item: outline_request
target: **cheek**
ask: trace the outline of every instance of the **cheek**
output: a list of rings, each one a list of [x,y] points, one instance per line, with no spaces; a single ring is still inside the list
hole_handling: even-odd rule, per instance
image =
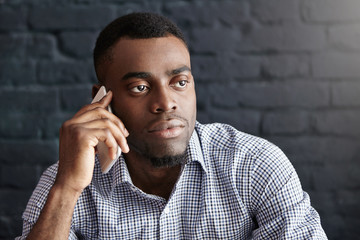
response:
[[[185,100],[186,105],[185,108],[189,118],[192,122],[191,124],[194,124],[196,119],[196,114],[197,110],[196,105],[196,97],[195,92],[187,96],[187,98]]]
[[[139,118],[140,118],[138,111],[136,107],[129,108],[125,107],[123,107],[119,112],[118,117],[122,120],[124,124],[130,126],[137,123]]]
[[[123,122],[126,128],[130,128],[139,121],[137,121],[137,119],[141,118],[140,113],[142,112],[140,106],[136,104],[133,104],[126,102],[123,98],[121,104],[112,105],[114,106],[113,108],[114,112],[119,119]]]

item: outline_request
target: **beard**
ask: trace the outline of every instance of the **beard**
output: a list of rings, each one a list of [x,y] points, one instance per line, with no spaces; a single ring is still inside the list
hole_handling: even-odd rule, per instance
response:
[[[151,163],[153,167],[157,168],[161,168],[165,167],[170,168],[178,165],[182,165],[186,163],[186,156],[185,151],[184,153],[172,156],[154,157],[150,158]]]
[[[183,150],[180,153],[174,149],[171,145],[163,144],[160,146],[155,147],[150,145],[143,142],[143,147],[144,148],[140,149],[137,147],[130,143],[130,144],[135,151],[150,161],[151,165],[156,168],[161,168],[166,167],[168,168],[176,166],[185,164],[187,162],[186,157],[186,151],[189,141],[188,141],[182,146]],[[158,151],[154,150],[158,149]]]

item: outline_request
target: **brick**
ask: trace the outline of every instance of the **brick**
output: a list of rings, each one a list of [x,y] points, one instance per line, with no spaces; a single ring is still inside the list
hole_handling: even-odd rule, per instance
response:
[[[327,43],[326,40],[326,35],[324,27],[303,25],[290,24],[286,25],[282,28],[282,42],[274,44],[275,47],[280,50],[309,51],[313,51],[320,50],[324,49]],[[264,41],[265,39],[261,40]]]
[[[24,8],[11,9],[9,8],[0,8],[0,30],[22,30],[26,29],[26,12]]]
[[[347,209],[347,210],[346,214],[344,218],[347,226],[342,236],[343,236],[343,239],[357,239],[360,235],[360,228],[357,226],[360,226],[360,221],[358,217],[358,214],[355,218],[354,216],[349,217],[348,215],[356,215],[353,213],[359,212],[358,207],[357,205],[357,207],[351,210],[352,209]],[[347,213],[349,212],[350,214]]]
[[[214,106],[220,108],[235,108],[239,106],[238,102],[239,88],[238,84],[237,84],[233,82],[228,82],[230,83],[214,84],[210,85],[209,87],[208,94],[210,95],[211,103]]]
[[[219,55],[219,62],[221,62],[221,67],[222,71],[220,76],[223,78],[232,78],[236,79],[249,78],[255,78],[260,76],[261,65],[262,61],[261,57],[250,55],[242,55],[228,54],[225,56]]]
[[[333,214],[337,213],[337,206],[336,195],[334,192],[320,191],[307,191],[310,196],[311,202],[313,207],[317,210],[321,217],[324,214],[329,213]]]
[[[309,60],[307,56],[298,54],[296,55],[290,55],[274,55],[266,56],[263,62],[262,72],[265,77],[289,78],[290,77],[304,77],[310,75],[310,67]]]
[[[3,166],[0,166],[0,185],[4,187],[19,189],[24,189],[33,190],[37,183],[40,177],[40,174],[37,167],[33,165],[31,166],[22,165],[18,165],[12,166],[7,165]]]
[[[71,56],[78,58],[91,58],[93,49],[94,48],[97,35],[93,32],[64,32],[60,34],[60,46],[63,52]]]
[[[18,7],[19,5],[23,5],[23,0],[10,0],[12,1],[6,0],[0,0],[0,4],[6,4],[6,6],[14,7]]]
[[[311,22],[334,23],[353,21],[360,20],[360,16],[358,10],[360,7],[360,2],[356,0],[344,0],[340,1],[336,0],[305,0],[302,6],[302,10],[305,21]]]
[[[21,216],[21,215],[24,210],[32,191],[27,191],[8,189],[0,189],[0,215],[6,214],[7,215],[16,215]]]
[[[208,109],[210,104],[210,100],[209,87],[207,83],[199,82],[195,82],[195,86],[197,102],[197,110],[200,111]]]
[[[327,235],[332,237],[332,239],[354,239],[352,238],[344,238],[344,234],[345,236],[347,234],[348,224],[345,220],[344,217],[338,214],[329,214],[325,213],[321,215],[321,223]]]
[[[14,239],[14,237],[19,235],[21,233],[22,229],[22,223],[21,216],[19,217],[18,215],[17,217],[13,216],[1,216],[0,214],[0,239],[4,239],[2,240],[9,239]]]
[[[189,28],[204,26],[213,26],[217,24],[222,23],[226,25],[235,25],[240,24],[245,21],[249,18],[249,7],[246,1],[235,1],[221,2],[215,1],[201,2],[199,1],[192,3],[181,1],[169,1],[164,3],[163,11],[169,16],[181,27],[185,30]],[[206,8],[206,11],[203,10]]]
[[[209,10],[207,11],[203,11],[203,7],[202,10],[204,18],[203,19],[204,21],[208,21],[210,16],[214,17],[218,21],[222,23],[224,23],[224,25],[235,25],[240,24],[249,19],[249,7],[247,2],[245,1],[235,1],[223,2],[213,1],[215,2],[210,2],[210,4],[206,3]]]
[[[36,114],[25,114],[16,112],[16,113],[3,114],[0,120],[0,136],[10,139],[10,138],[15,139],[20,139],[18,138],[27,139],[35,139],[40,137],[41,133],[41,127],[43,119],[40,115]]]
[[[207,80],[207,82],[212,81],[218,82],[220,77],[223,82],[227,82],[236,79],[242,79],[255,78],[260,76],[261,67],[262,61],[261,57],[249,55],[225,54],[219,54],[217,57],[203,56],[196,55],[192,57],[192,70],[194,78],[198,81]]]
[[[219,52],[228,51],[234,51],[238,49],[241,42],[242,34],[240,29],[227,28],[223,28],[218,27],[218,28],[195,28],[191,34],[191,41],[190,48],[195,52],[215,53]]]
[[[244,34],[242,39],[239,43],[238,50],[254,51],[297,51],[295,52],[304,51],[312,51],[324,49],[327,43],[326,38],[325,29],[320,26],[309,26],[298,24],[283,24],[281,25],[272,25],[258,26],[254,25],[249,29],[248,33]]]
[[[11,228],[9,217],[4,216],[0,216],[0,238],[11,237],[9,236],[10,232],[10,228]]]
[[[113,18],[113,10],[109,7],[89,6],[87,7],[36,7],[31,9],[29,15],[29,23],[32,28],[40,30],[63,30],[86,29],[97,29],[102,28],[108,24]]]
[[[274,112],[266,113],[263,118],[262,129],[265,134],[275,135],[278,134],[300,134],[306,132],[309,128],[309,119],[308,114],[304,112],[293,111],[287,112]]]
[[[58,145],[57,141],[53,140],[44,141],[36,140],[16,140],[0,140],[0,149],[2,153],[0,157],[0,162],[13,165],[22,164],[24,163],[29,164],[42,164],[47,166],[54,163],[58,160]]]
[[[89,84],[88,86],[65,88],[62,89],[60,94],[61,102],[62,109],[65,111],[72,112],[76,112],[80,110],[83,106],[88,104],[92,101],[91,94],[92,85]]]
[[[0,113],[17,113],[21,112],[25,113],[30,112],[54,112],[58,109],[59,103],[58,105],[57,93],[55,90],[43,89],[20,89],[18,90],[4,89],[0,91],[0,102],[2,103],[0,107]]]
[[[348,25],[333,26],[329,28],[329,41],[332,46],[339,49],[348,50],[360,50],[360,26],[357,24],[346,24]]]
[[[360,134],[360,111],[356,110],[328,110],[326,111],[321,111],[314,113],[314,123],[316,131],[323,134],[334,134],[344,136],[351,136],[358,137]]]
[[[294,164],[298,166],[305,164],[309,164],[318,165],[323,163],[328,164],[353,164],[357,162],[360,156],[360,141],[346,138],[330,137],[308,136],[295,137],[289,136],[275,136],[271,137],[266,137],[280,147]]]
[[[311,171],[312,165],[308,164],[304,164],[293,162],[292,159],[289,159],[293,165],[300,180],[303,190],[307,192],[312,190],[313,189],[312,178],[312,173]]]
[[[219,122],[229,124],[241,131],[256,135],[258,135],[258,133],[260,122],[260,112],[251,110],[237,109],[221,109],[211,108],[209,114],[209,118],[211,122]]]
[[[3,60],[5,61],[0,61],[1,70],[0,73],[0,82],[1,86],[13,85],[18,86],[22,86],[31,85],[35,83],[36,81],[36,67],[34,61],[29,60],[23,61],[17,61],[13,60],[9,61]]]
[[[315,190],[330,191],[340,189],[357,190],[360,186],[360,165],[345,165],[341,164],[339,165],[327,165],[316,168],[316,171],[314,171],[314,182]]]
[[[300,18],[298,7],[299,9],[299,4],[298,0],[277,0],[273,1],[263,0],[250,0],[251,7],[251,11],[256,18],[262,22],[272,22],[270,23],[297,20]]]
[[[211,123],[209,114],[208,112],[204,110],[199,110],[201,111],[197,111],[197,121],[199,121],[199,122],[204,124],[209,123]]]
[[[59,130],[63,123],[64,122],[69,119],[73,117],[73,114],[71,113],[56,113],[48,115],[42,119],[45,121],[42,127],[42,134],[43,138],[48,139],[58,139],[59,135]]]
[[[213,80],[217,78],[217,76],[221,76],[222,70],[222,66],[221,59],[206,55],[194,55],[191,57],[192,73],[196,82],[198,81],[207,80]]]
[[[54,37],[50,35],[37,34],[33,35],[25,34],[10,34],[8,35],[0,35],[0,52],[3,59],[18,59],[22,61],[30,58],[28,57],[43,58],[48,58],[53,57],[56,43]]]
[[[80,83],[95,83],[97,82],[94,69],[92,63],[88,61],[89,62],[77,61],[51,61],[53,62],[45,61],[40,62],[38,67],[39,77],[39,82],[43,84],[57,84]]]
[[[0,37],[0,54],[2,59],[15,59],[22,58],[25,56],[26,50],[26,46],[27,36],[25,35],[17,34],[9,35],[1,34]]]
[[[46,34],[36,34],[30,38],[29,39],[27,43],[27,55],[38,59],[45,58],[54,58],[55,54],[56,44],[56,40],[54,36]]]
[[[337,200],[339,208],[339,212],[344,215],[351,218],[352,217],[358,218],[358,214],[360,211],[360,207],[358,203],[358,199],[360,199],[360,191],[358,190],[352,191],[354,190],[340,190],[338,191],[337,192]],[[357,172],[359,175],[360,174],[359,169],[360,171],[360,168],[357,168]],[[357,174],[356,173],[352,173],[355,174]],[[359,179],[359,178],[360,177],[356,178]],[[360,231],[357,232],[360,233]]]
[[[260,82],[239,84],[237,88],[238,103],[245,106],[252,107],[270,108],[277,107],[300,107],[313,108],[325,106],[328,106],[330,101],[330,96],[327,83],[319,83],[303,82],[297,81],[299,82],[292,82],[288,83],[280,82]]]
[[[360,54],[353,52],[344,53],[340,52],[329,52],[325,53],[313,55],[311,63],[312,67],[313,75],[314,77],[325,78],[356,78],[360,76],[360,70],[359,66],[360,62]]]
[[[354,82],[342,81],[341,82],[337,82],[333,83],[331,89],[333,105],[339,107],[356,107],[360,106],[360,82],[358,81]]]
[[[123,1],[119,4],[119,0],[104,0],[100,2],[114,3],[116,4],[118,8],[116,12],[116,16],[121,16],[135,12],[149,12],[162,13],[163,3],[159,1],[145,1],[141,0],[135,1]],[[97,0],[92,0],[95,1]],[[170,17],[172,16],[167,16]]]

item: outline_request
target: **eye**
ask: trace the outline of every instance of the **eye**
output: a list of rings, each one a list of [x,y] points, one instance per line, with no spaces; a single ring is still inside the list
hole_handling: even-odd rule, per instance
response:
[[[185,80],[181,80],[177,82],[173,85],[176,87],[179,88],[185,88],[188,83],[189,82]]]
[[[135,93],[141,93],[147,90],[148,89],[150,89],[146,86],[144,85],[139,85],[137,86],[132,88],[129,90]]]

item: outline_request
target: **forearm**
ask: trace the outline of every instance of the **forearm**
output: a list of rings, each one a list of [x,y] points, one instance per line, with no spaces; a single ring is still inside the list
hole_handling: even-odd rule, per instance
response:
[[[68,239],[69,234],[70,230],[72,217],[77,200],[79,198],[80,194],[69,189],[62,187],[54,185],[50,191],[45,205],[36,223],[30,233],[27,239]]]

